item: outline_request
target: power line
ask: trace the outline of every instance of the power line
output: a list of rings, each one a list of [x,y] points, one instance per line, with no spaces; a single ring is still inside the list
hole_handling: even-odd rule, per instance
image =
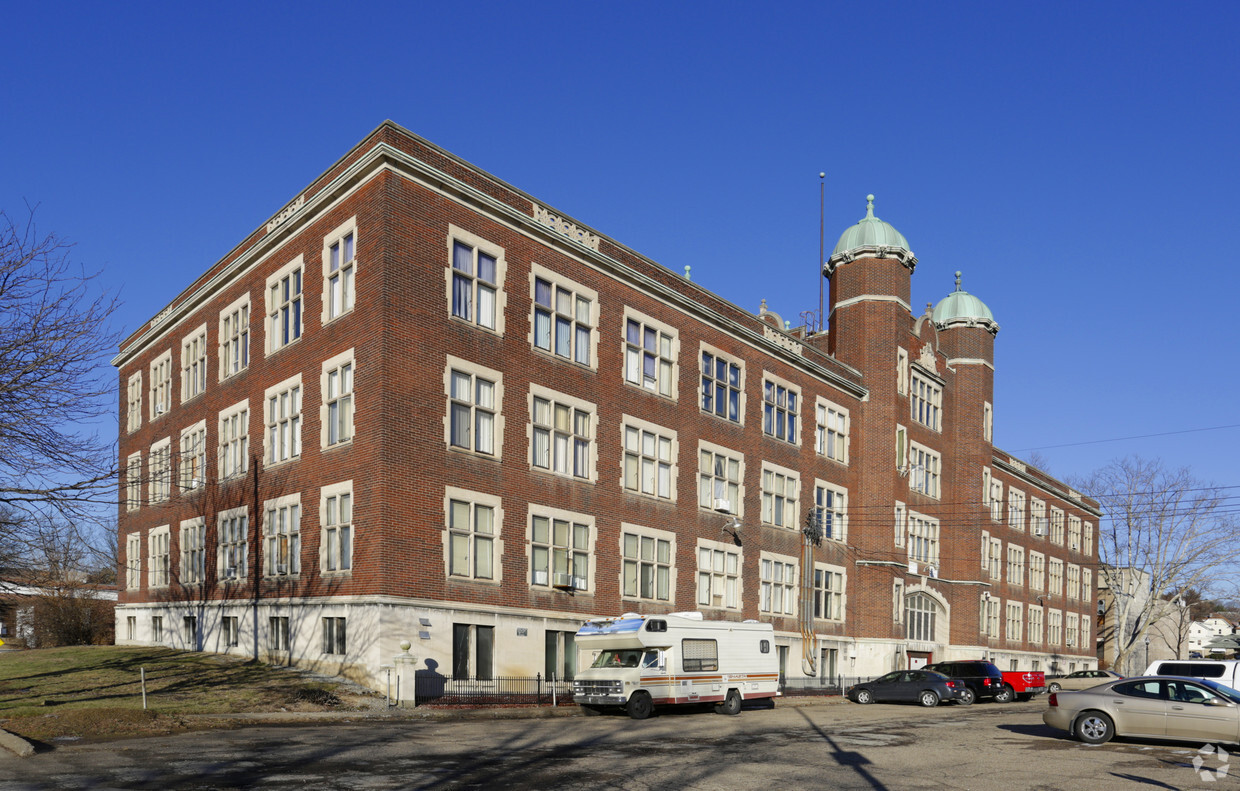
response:
[[[1240,428],[1240,424],[1232,424],[1222,426],[1183,430],[1142,435],[1077,442],[1052,445],[1035,446],[1017,449],[1017,452],[1063,448],[1132,440],[1161,437],[1220,430]]]

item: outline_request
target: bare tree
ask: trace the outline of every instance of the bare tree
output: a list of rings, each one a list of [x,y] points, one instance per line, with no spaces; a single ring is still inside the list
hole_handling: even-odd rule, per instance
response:
[[[54,515],[77,524],[104,502],[114,502],[117,476],[114,442],[113,383],[107,361],[118,340],[109,323],[118,303],[95,287],[95,276],[70,263],[69,246],[54,235],[39,236],[31,217],[20,225],[0,211],[0,504],[10,516]],[[22,519],[0,520],[0,534],[30,521]]]
[[[1235,549],[1240,530],[1222,489],[1198,482],[1186,469],[1168,470],[1159,462],[1134,457],[1115,461],[1075,485],[1100,503],[1105,513],[1099,529],[1099,582],[1112,592],[1109,632],[1102,635],[1107,642],[1106,655],[1111,667],[1124,668],[1148,635],[1152,625],[1161,617],[1169,599],[1174,600],[1177,592],[1201,588],[1235,564]]]

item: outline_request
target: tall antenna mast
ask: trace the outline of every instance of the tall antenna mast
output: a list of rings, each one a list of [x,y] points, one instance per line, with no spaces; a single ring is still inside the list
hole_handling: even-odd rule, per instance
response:
[[[821,332],[824,326],[823,274],[822,274],[824,247],[825,205],[825,172],[820,172],[820,240],[818,261],[816,267],[819,295],[818,324],[817,331]]]

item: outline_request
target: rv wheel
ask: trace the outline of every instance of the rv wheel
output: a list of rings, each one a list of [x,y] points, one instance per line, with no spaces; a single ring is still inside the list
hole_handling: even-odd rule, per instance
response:
[[[739,713],[741,709],[741,698],[738,692],[733,689],[728,692],[723,702],[716,704],[715,709],[716,713],[728,715],[735,715]]]
[[[648,718],[652,712],[653,706],[652,700],[649,694],[643,691],[638,691],[633,694],[629,700],[626,707],[627,712],[631,718],[638,720]]]

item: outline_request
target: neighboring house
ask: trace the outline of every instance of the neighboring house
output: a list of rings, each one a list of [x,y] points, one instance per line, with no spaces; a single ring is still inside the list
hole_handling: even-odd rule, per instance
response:
[[[1188,645],[1189,650],[1205,657],[1213,653],[1222,655],[1226,653],[1226,649],[1218,648],[1212,648],[1208,646],[1215,637],[1237,634],[1236,624],[1225,616],[1213,614],[1209,617],[1192,623],[1189,628]]]
[[[384,123],[206,271],[184,279],[182,292],[121,344],[117,357],[121,431],[118,642],[202,649],[317,667],[377,685],[405,639],[419,659],[457,677],[572,676],[577,660],[573,637],[584,618],[699,610],[708,618],[771,621],[783,674],[789,681],[873,674],[939,659],[990,657],[1004,669],[1093,665],[1097,504],[993,444],[996,321],[988,306],[941,272],[927,288],[943,299],[915,312],[911,279],[918,262],[904,236],[874,214],[872,197],[862,219],[844,230],[822,270],[830,285],[824,325],[792,327],[764,304],[752,314],[690,279],[686,260],[669,269],[392,123]],[[800,265],[755,260],[753,282],[802,276]],[[951,256],[991,265],[1004,251],[980,250],[966,233]],[[673,218],[678,196],[651,196]],[[813,544],[801,533],[808,523],[823,540]]]
[[[39,646],[40,619],[52,616],[47,602],[61,597],[89,599],[108,605],[98,608],[90,608],[97,611],[96,617],[112,619],[114,605],[119,595],[115,587],[82,583],[67,591],[34,584],[23,584],[0,581],[0,638],[7,644],[33,648]]]

